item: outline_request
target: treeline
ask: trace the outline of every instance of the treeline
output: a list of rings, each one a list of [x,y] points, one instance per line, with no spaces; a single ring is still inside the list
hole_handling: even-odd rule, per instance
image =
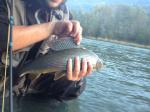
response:
[[[94,37],[99,38],[99,37],[103,38],[119,40],[123,41],[127,41],[141,44],[146,45],[150,45],[150,14],[147,10],[143,8],[138,6],[118,5],[117,6],[111,5],[99,5],[101,6],[97,6],[90,11],[79,10],[73,11],[74,18],[80,21],[83,28],[83,35],[86,36]]]

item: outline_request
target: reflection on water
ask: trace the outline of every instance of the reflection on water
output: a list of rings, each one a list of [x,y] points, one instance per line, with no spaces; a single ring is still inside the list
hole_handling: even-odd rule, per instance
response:
[[[62,103],[58,102],[59,101],[50,100],[46,98],[34,98],[28,97],[22,99],[18,102],[15,98],[15,112],[150,112],[150,50],[146,49],[139,48],[121,45],[116,44],[112,43],[86,39],[82,42],[85,47],[90,49],[97,53],[104,61],[106,63],[106,67],[102,71],[93,73],[93,75],[87,78],[87,87],[85,92],[79,98],[75,100]]]
[[[18,102],[16,98],[15,101],[16,102],[18,103],[15,103],[15,112],[63,112],[61,111],[68,112],[75,112],[80,110],[78,109],[79,107],[77,101],[70,102],[69,106],[68,104],[64,102],[60,102],[55,100],[51,100],[47,98],[31,97],[26,97],[22,99]],[[73,109],[74,108],[76,109],[73,111]],[[71,107],[73,106],[73,108],[72,108]],[[72,110],[69,110],[71,109],[72,109]]]

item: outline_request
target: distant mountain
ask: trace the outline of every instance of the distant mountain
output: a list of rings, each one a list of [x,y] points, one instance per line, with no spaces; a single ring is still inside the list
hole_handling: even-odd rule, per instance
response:
[[[134,5],[142,6],[146,7],[150,7],[150,0],[68,0],[68,4],[70,8],[74,8],[72,9],[79,7],[77,8],[86,9],[90,9],[95,6],[100,4],[103,5],[112,5],[117,4],[115,5],[119,4]]]

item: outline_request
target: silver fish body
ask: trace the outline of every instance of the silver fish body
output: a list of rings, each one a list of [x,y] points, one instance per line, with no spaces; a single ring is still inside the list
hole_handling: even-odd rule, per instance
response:
[[[66,71],[67,61],[70,57],[73,61],[76,56],[79,56],[80,61],[81,60],[84,58],[85,58],[93,65],[93,69],[96,70],[97,70],[103,67],[103,61],[93,52],[84,48],[75,48],[71,49],[68,49],[57,51],[52,52],[54,53],[49,53],[45,55],[38,58],[32,62],[23,66],[23,68],[20,72],[19,74],[22,74],[19,76],[23,76],[27,74],[39,74],[50,73],[55,72]]]

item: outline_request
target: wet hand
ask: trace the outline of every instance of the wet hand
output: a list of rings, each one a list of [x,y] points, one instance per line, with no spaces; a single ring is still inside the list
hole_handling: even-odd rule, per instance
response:
[[[73,37],[76,43],[79,44],[80,44],[80,43],[82,39],[82,28],[80,24],[80,22],[74,20],[72,21],[62,21],[54,22],[53,29],[53,34],[58,36],[59,37],[69,36]]]
[[[91,74],[92,73],[92,69],[93,69],[92,65],[89,61],[88,63],[88,60],[84,59],[82,59],[82,62],[80,62],[79,57],[76,57],[74,61],[74,69],[72,65],[73,63],[72,59],[69,59],[67,63],[67,78],[68,80],[77,81],[81,80],[82,78],[87,76]]]

